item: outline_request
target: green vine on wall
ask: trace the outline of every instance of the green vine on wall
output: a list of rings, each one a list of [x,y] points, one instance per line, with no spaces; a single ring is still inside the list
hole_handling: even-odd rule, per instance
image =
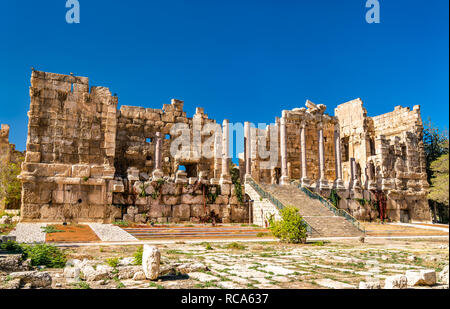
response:
[[[332,189],[330,193],[330,194],[329,198],[328,198],[333,205],[337,208],[338,208],[339,203],[341,199],[341,197],[337,194],[336,190]]]
[[[221,193],[221,190],[220,185],[212,185],[207,187],[207,191],[208,203],[210,204],[214,204],[217,198]]]

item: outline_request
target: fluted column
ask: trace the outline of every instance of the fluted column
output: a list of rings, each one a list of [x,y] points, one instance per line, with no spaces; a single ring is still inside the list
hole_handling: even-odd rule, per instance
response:
[[[323,123],[319,123],[318,125],[318,129],[319,149],[319,175],[320,179],[319,180],[319,184],[321,188],[328,187],[328,183],[325,177],[325,161],[324,146],[323,127]]]
[[[286,136],[286,120],[283,116],[280,120],[280,142],[281,164],[281,179],[280,184],[285,185],[289,183],[288,175],[287,170],[287,157]]]
[[[355,158],[351,158],[351,166],[352,182],[353,188],[360,188],[360,182],[358,178],[357,165]]]
[[[303,122],[300,127],[300,135],[301,155],[301,167],[302,173],[301,180],[302,186],[308,186],[310,185],[310,181],[307,176],[307,166],[306,145],[306,124]]]
[[[156,137],[155,146],[155,167],[153,172],[152,175],[154,179],[158,179],[163,177],[163,173],[161,168],[162,144],[162,136],[161,132],[156,132],[155,139]]]
[[[221,175],[221,168],[219,158],[221,161],[222,153],[222,149],[221,145],[222,143],[220,131],[215,134],[214,151],[214,177],[215,179],[219,179]]]
[[[251,177],[251,136],[250,123],[245,121],[244,126],[244,140],[245,148],[244,146],[245,158],[245,174]]]
[[[336,173],[336,179],[335,184],[336,188],[343,188],[342,171],[342,162],[341,149],[340,134],[340,130],[338,126],[335,127],[334,136],[335,155]]]
[[[223,124],[222,145],[222,166],[221,183],[231,183],[231,179],[229,169],[229,156],[230,158],[229,151],[229,121],[224,119]]]

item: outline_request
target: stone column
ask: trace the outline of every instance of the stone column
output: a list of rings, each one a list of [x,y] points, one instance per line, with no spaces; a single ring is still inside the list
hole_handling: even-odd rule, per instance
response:
[[[318,130],[319,150],[319,175],[320,179],[319,180],[319,184],[320,188],[326,188],[328,187],[328,183],[325,177],[325,161],[324,148],[323,127],[323,123],[318,123]]]
[[[219,132],[215,134],[214,151],[214,178],[219,180],[221,172],[220,169],[220,160],[222,156],[222,149],[221,144],[222,142],[220,134],[219,133],[221,132]]]
[[[231,183],[231,179],[229,169],[229,160],[230,156],[229,151],[229,121],[224,119],[223,124],[222,145],[222,166],[221,183]]]
[[[280,184],[283,185],[287,185],[289,182],[287,170],[287,160],[286,133],[286,119],[287,118],[283,117],[280,120],[280,142],[281,164],[281,175]]]
[[[245,121],[244,126],[244,140],[245,148],[244,146],[245,158],[245,172],[246,176],[250,176],[251,178],[251,136],[250,123]]]
[[[336,176],[335,187],[339,189],[344,188],[342,177],[342,164],[341,159],[342,161],[341,149],[340,134],[340,130],[338,126],[336,124],[335,128],[334,135],[335,157],[336,171]]]
[[[301,180],[302,186],[306,186],[306,187],[310,186],[310,181],[307,176],[307,166],[306,145],[306,124],[302,121],[300,128],[300,135],[301,155],[301,167],[302,173]]]
[[[161,132],[156,132],[155,139],[156,137],[155,146],[155,167],[153,172],[152,175],[154,179],[158,179],[163,177],[163,173],[161,168],[162,142],[162,136]]]
[[[360,182],[358,178],[357,165],[355,158],[351,158],[350,160],[351,162],[351,166],[352,184],[353,188],[356,189],[360,188]]]

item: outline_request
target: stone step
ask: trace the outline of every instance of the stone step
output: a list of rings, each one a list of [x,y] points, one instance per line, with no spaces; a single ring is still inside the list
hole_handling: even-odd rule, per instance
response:
[[[262,184],[261,186],[263,189],[271,194],[286,206],[292,206],[296,207],[304,218],[312,228],[312,232],[311,237],[342,237],[361,236],[364,234],[357,229],[354,225],[343,217],[334,215],[334,213],[325,206],[318,200],[310,198],[301,190],[297,187],[292,185],[283,186]]]

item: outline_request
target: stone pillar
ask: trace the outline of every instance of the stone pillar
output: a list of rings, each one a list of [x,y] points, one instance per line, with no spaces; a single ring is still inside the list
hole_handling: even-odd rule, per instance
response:
[[[229,160],[230,156],[229,151],[229,121],[224,119],[223,124],[222,145],[222,166],[221,183],[231,183],[231,179],[229,169]]]
[[[318,130],[319,150],[319,175],[320,179],[319,180],[319,184],[320,188],[328,188],[328,183],[325,177],[325,159],[324,148],[323,127],[323,123],[318,123]]]
[[[306,146],[306,125],[303,121],[301,124],[300,131],[300,135],[301,155],[301,167],[302,173],[301,180],[302,186],[306,187],[310,186],[310,181],[307,176],[307,167]]]
[[[215,134],[214,151],[214,178],[219,180],[221,173],[220,169],[221,169],[220,163],[222,155],[222,149],[221,144],[222,142],[220,132],[219,132]]]
[[[283,117],[280,120],[280,142],[281,164],[281,175],[280,184],[282,185],[286,185],[290,182],[289,181],[287,170],[287,160],[286,133],[286,119],[287,118]]]
[[[336,124],[334,134],[335,158],[336,170],[336,179],[335,184],[336,188],[340,189],[344,188],[344,186],[342,178],[342,164],[341,159],[342,161],[341,149],[340,134],[340,130],[338,126]]]
[[[251,136],[250,123],[245,121],[244,126],[244,140],[245,148],[244,146],[245,158],[245,172],[246,176],[250,176],[251,178]]]
[[[153,173],[152,172],[153,179],[159,179],[163,177],[163,173],[161,168],[162,142],[162,136],[161,132],[156,132],[155,139],[156,137],[155,146],[155,167]]]
[[[358,178],[357,165],[355,158],[352,158],[350,159],[351,163],[351,167],[352,183],[352,187],[355,189],[359,189],[360,187],[360,182]]]

